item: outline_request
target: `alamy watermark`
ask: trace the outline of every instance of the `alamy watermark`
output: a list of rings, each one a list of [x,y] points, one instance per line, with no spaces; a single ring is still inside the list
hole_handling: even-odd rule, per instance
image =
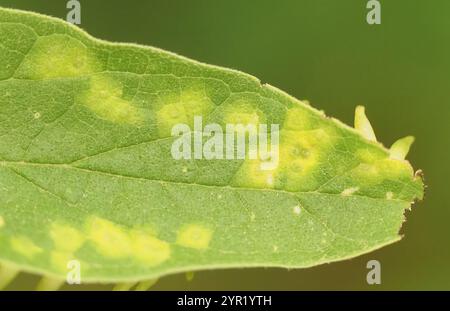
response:
[[[224,159],[228,160],[241,159],[260,160],[260,170],[273,170],[278,166],[279,158],[279,124],[270,124],[270,132],[267,124],[226,124],[224,129],[218,124],[214,123],[208,124],[203,127],[203,120],[201,116],[194,116],[194,129],[192,130],[188,124],[177,124],[172,127],[171,135],[177,137],[172,145],[171,152],[173,158],[177,160],[204,159],[208,160],[219,159]]]
[[[69,270],[66,276],[66,280],[67,284],[72,285],[77,284],[81,284],[81,263],[77,260],[70,260],[67,264],[67,269]]]
[[[367,3],[366,8],[370,11],[367,13],[366,20],[369,25],[377,25],[381,24],[381,5],[379,1],[377,0],[369,0]]]
[[[367,262],[366,267],[366,268],[371,270],[367,273],[366,280],[369,285],[377,285],[381,284],[381,265],[379,261],[377,260],[371,260]]]
[[[69,11],[67,14],[66,18],[67,22],[78,25],[82,24],[81,23],[81,5],[79,1],[75,0],[70,0],[69,2],[68,0],[66,7]]]

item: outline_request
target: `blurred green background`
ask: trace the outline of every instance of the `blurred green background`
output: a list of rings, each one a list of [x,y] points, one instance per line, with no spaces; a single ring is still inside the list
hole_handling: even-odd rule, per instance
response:
[[[366,255],[350,260],[302,270],[264,269],[221,270],[197,272],[193,281],[187,282],[183,274],[164,278],[153,288],[159,290],[338,290],[450,290],[450,207],[448,203],[450,167],[450,17],[450,1],[446,0],[381,0],[381,25],[367,25],[366,20],[366,0],[294,0],[290,1],[210,0],[164,0],[158,1],[126,0],[80,0],[82,7],[82,28],[96,37],[112,41],[131,42],[155,46],[204,62],[236,69],[252,74],[298,98],[310,100],[313,106],[349,124],[353,123],[354,106],[364,104],[379,140],[388,146],[398,138],[410,134],[417,138],[408,158],[416,169],[420,168],[424,171],[427,188],[425,201],[414,205],[401,232],[406,235],[402,241]],[[37,1],[33,0],[1,0],[1,6],[34,11],[66,19],[66,0]],[[381,262],[382,284],[369,286],[366,282],[366,262],[374,258]],[[33,276],[21,275],[10,289],[32,289],[36,280]],[[69,289],[108,289],[108,286],[91,286],[63,287]]]

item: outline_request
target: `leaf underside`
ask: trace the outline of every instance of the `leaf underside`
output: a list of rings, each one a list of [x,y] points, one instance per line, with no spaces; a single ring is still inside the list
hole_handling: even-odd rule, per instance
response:
[[[71,259],[81,262],[82,282],[125,282],[151,279],[177,272],[217,268],[263,266],[301,268],[354,257],[399,240],[399,231],[404,220],[404,210],[423,195],[422,180],[402,156],[395,156],[376,141],[364,112],[359,112],[353,129],[268,85],[262,85],[256,78],[240,72],[199,63],[155,48],[101,41],[60,20],[36,14],[0,8],[0,234],[0,262],[6,266],[57,278],[65,278]],[[193,124],[194,116],[203,116],[203,122],[224,125],[228,123],[280,124],[280,159],[276,170],[262,171],[258,160],[174,160],[169,150],[176,137],[171,136],[171,126],[180,123]],[[396,155],[401,154],[403,144],[396,144]]]

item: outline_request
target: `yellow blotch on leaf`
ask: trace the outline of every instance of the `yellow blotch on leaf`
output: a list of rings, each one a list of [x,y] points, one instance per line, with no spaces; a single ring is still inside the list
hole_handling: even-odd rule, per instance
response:
[[[223,122],[228,125],[234,125],[234,131],[246,131],[245,135],[249,135],[249,125],[254,126],[253,130],[259,131],[259,125],[266,123],[266,118],[263,112],[261,111],[249,102],[243,99],[239,99],[228,105],[225,109]],[[245,161],[241,166],[233,180],[233,184],[238,186],[262,188],[273,188],[274,184],[274,170],[265,170],[261,168],[263,161],[260,159],[248,159],[248,153]],[[240,128],[235,126],[238,124],[244,125]],[[270,138],[267,143],[270,149]],[[266,125],[270,128],[270,124]]]
[[[34,46],[25,57],[21,65],[16,72],[15,77],[27,79],[43,79],[69,77],[76,77],[92,73],[100,69],[100,64],[86,46],[80,41],[65,35],[59,34],[54,35],[39,37]]]
[[[42,252],[42,249],[35,244],[32,240],[24,236],[17,236],[19,237],[15,237],[11,238],[10,243],[13,250],[26,257],[29,259],[33,258],[36,255]]]
[[[69,262],[76,259],[73,253],[67,252],[66,252],[55,251],[51,252],[50,257],[51,263],[56,270],[62,272],[67,272],[69,268],[68,265]],[[83,268],[85,264],[86,263],[83,263]]]
[[[249,187],[260,188],[274,188],[274,170],[263,170],[261,167],[262,161],[258,159],[253,160],[247,159],[242,165],[234,178],[232,183],[237,186]]]
[[[78,230],[68,225],[61,224],[55,223],[51,226],[50,233],[50,237],[52,238],[55,247],[57,251],[73,252],[77,250],[81,247],[85,240],[83,234]]]
[[[204,121],[214,108],[214,105],[210,98],[202,92],[194,90],[185,90],[178,95],[164,96],[159,102],[157,106],[157,113],[156,111],[159,135],[162,137],[167,137],[171,136],[172,127],[178,124],[186,124],[193,127],[195,116],[202,116]]]
[[[177,102],[171,103],[165,105],[157,112],[158,128],[160,136],[165,137],[171,135],[171,131],[173,126],[177,124],[188,124],[188,119],[186,115],[185,110],[183,105]]]
[[[108,220],[96,217],[93,217],[88,223],[88,227],[87,229],[89,238],[95,245],[99,253],[107,257],[120,258],[130,256],[131,252],[131,246],[129,234],[124,228]]]
[[[324,130],[300,131],[282,130],[279,148],[279,163],[276,169],[272,170],[262,170],[260,166],[260,160],[246,160],[239,170],[234,179],[233,183],[239,186],[261,188],[281,188],[290,191],[300,191],[302,186],[307,186],[304,182],[311,172],[316,168],[319,163],[319,155],[327,150],[331,145],[332,139]],[[309,183],[315,182],[310,178],[308,178]]]
[[[376,163],[378,170],[387,178],[395,179],[406,178],[410,177],[414,175],[414,171],[410,163],[406,161],[402,160],[392,159],[388,158],[383,160]]]
[[[414,171],[409,162],[401,160],[396,160],[388,158],[385,158],[369,164],[365,163],[361,163],[359,166],[352,170],[351,174],[352,178],[364,187],[369,187],[372,185],[380,183],[384,180],[396,180],[409,178],[414,175]]]
[[[90,81],[90,87],[81,97],[81,102],[92,111],[100,118],[112,122],[117,123],[137,125],[141,124],[144,120],[145,115],[142,110],[132,105],[130,101],[123,99],[123,86],[118,82],[110,78],[103,76],[93,76]]]
[[[371,164],[369,163],[374,163],[379,160],[381,160],[387,156],[384,152],[377,152],[373,149],[358,149],[356,153],[357,156],[361,162]]]
[[[185,226],[180,229],[177,236],[177,244],[181,246],[201,250],[208,248],[210,242],[213,234],[212,230],[201,225],[195,224],[191,224]]]
[[[310,131],[291,131],[287,130],[282,132],[280,147],[280,153],[279,157],[280,161],[279,168],[277,176],[282,180],[284,189],[292,191],[297,191],[302,186],[302,182],[307,175],[315,168],[318,163],[318,159],[319,155],[326,146],[329,137],[322,130]]]
[[[93,217],[88,223],[89,238],[95,245],[99,253],[107,257],[113,258],[124,258],[128,257],[133,258],[143,264],[150,266],[157,265],[167,260],[171,255],[170,244],[153,236],[151,230],[137,229],[127,229],[108,220],[97,217]]]
[[[284,189],[290,191],[300,191],[314,188],[316,181],[312,178],[308,178],[315,168],[320,164],[320,157],[328,151],[332,146],[334,139],[332,128],[322,124],[322,128],[317,128],[317,122],[309,112],[304,109],[296,107],[288,110],[284,123],[280,132],[279,155],[279,163],[275,170],[265,171],[260,168],[260,160],[245,160],[234,178],[233,183],[238,186],[261,188],[271,188]]]
[[[157,265],[167,260],[170,256],[171,252],[169,243],[168,243],[148,234],[148,233],[141,231],[132,232],[131,237],[133,256],[138,260],[143,263],[150,266]]]
[[[256,127],[260,124],[265,122],[266,120],[265,116],[263,112],[256,108],[250,103],[244,100],[237,100],[226,107],[225,110],[224,118],[223,120],[225,124],[230,124],[255,125]]]
[[[4,218],[1,216],[0,217],[0,228],[2,228],[5,224]]]
[[[311,129],[313,121],[310,112],[308,113],[306,109],[298,107],[294,107],[289,109],[286,114],[285,120],[283,125],[283,129],[287,130],[300,131]]]

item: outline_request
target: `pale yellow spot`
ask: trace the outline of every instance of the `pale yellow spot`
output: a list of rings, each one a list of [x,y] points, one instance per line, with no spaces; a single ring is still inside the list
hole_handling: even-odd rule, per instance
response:
[[[13,250],[26,257],[29,259],[33,258],[36,255],[42,252],[42,249],[36,245],[33,241],[28,238],[24,236],[17,236],[19,237],[15,237],[11,238],[10,243]]]
[[[207,248],[209,244],[212,237],[212,230],[200,225],[195,224],[191,224],[183,227],[181,229],[178,233],[177,240],[177,244],[182,246],[201,250]]]
[[[225,112],[224,123],[234,125],[238,124],[247,125],[253,125],[257,127],[260,123],[265,123],[265,118],[264,113],[249,103],[243,100],[237,100],[227,107]]]
[[[255,220],[256,216],[253,212],[250,217],[250,220],[253,221]]]
[[[279,160],[279,166],[277,170],[277,177],[284,179],[284,189],[291,191],[299,191],[304,184],[305,177],[310,176],[312,171],[316,168],[319,163],[319,155],[325,152],[330,148],[332,140],[330,136],[325,131],[321,130],[301,131],[295,131],[285,130],[281,132],[281,138]]]
[[[227,117],[227,124],[235,124],[250,125],[248,124],[255,125],[259,125],[259,116],[256,112],[250,113],[246,113],[240,112],[242,113],[236,112],[231,112]]]
[[[201,116],[205,119],[210,112],[211,112],[214,107],[213,103],[207,95],[201,92],[188,90],[186,90],[181,93],[180,97],[180,101],[184,108],[187,117],[189,121],[193,124],[193,120],[194,116]]]
[[[314,180],[307,177],[311,176],[311,172],[320,164],[320,156],[325,153],[331,148],[334,140],[332,133],[333,129],[329,127],[318,129],[314,129],[313,124],[314,123],[313,116],[303,109],[296,107],[288,111],[285,122],[280,133],[279,156],[279,162],[277,168],[270,170],[261,170],[261,161],[248,159],[242,164],[233,181],[233,185],[260,188],[281,188],[290,191],[299,191],[307,189],[313,189],[317,186]],[[264,119],[264,115],[249,104],[242,103],[242,108],[236,107],[236,111],[232,111],[227,114],[225,118],[225,122],[233,122],[250,123],[255,125],[262,123],[261,119]]]
[[[319,163],[318,154],[329,148],[331,143],[331,138],[324,130],[302,131],[281,130],[281,139],[279,147],[279,163],[276,169],[270,171],[261,169],[261,160],[247,160],[242,164],[233,181],[238,186],[261,188],[273,188],[279,179],[283,182],[282,187],[287,190],[292,191],[300,191],[304,183],[302,182]]]
[[[353,187],[345,189],[341,192],[341,195],[345,196],[349,196],[353,194],[358,191],[359,191],[359,187]]]
[[[0,217],[0,228],[2,228],[5,224],[4,218],[1,216]]]
[[[385,177],[395,179],[401,177],[410,177],[414,176],[414,171],[412,167],[408,161],[391,159],[388,158],[377,162],[377,167],[382,173]]]
[[[307,110],[297,107],[293,107],[295,108],[292,108],[287,111],[285,120],[283,125],[283,129],[297,131],[301,131],[306,130],[311,128],[311,118],[310,114],[305,111]]]
[[[64,272],[68,271],[68,264],[71,260],[75,260],[74,256],[73,254],[69,252],[65,252],[53,251],[50,255],[50,259],[53,267],[58,271]]]
[[[34,116],[35,119],[38,119],[42,116],[41,115],[39,112],[35,112],[33,116]]]
[[[188,168],[187,167],[183,167],[182,171],[183,173],[187,173],[188,172]]]
[[[127,231],[126,231],[120,226],[103,218],[93,217],[88,223],[88,227],[87,229],[89,238],[95,245],[99,253],[107,257],[118,258],[126,257],[131,255],[131,241]]]
[[[85,240],[83,234],[78,230],[68,225],[58,224],[59,223],[54,223],[51,228],[50,233],[50,237],[52,238],[55,247],[58,251],[73,252],[77,250],[81,247]]]
[[[136,231],[131,233],[132,248],[133,256],[138,260],[147,265],[152,266],[157,265],[167,260],[170,256],[171,251],[169,243],[156,238],[144,232],[140,231]]]
[[[233,183],[238,186],[243,186],[259,188],[273,188],[274,184],[274,175],[273,171],[261,169],[261,163],[263,162],[257,159],[255,160],[246,160],[242,165],[234,178]]]
[[[299,191],[317,188],[317,181],[309,177],[311,173],[320,163],[320,156],[328,151],[332,146],[334,139],[332,133],[333,129],[329,127],[318,129],[309,129],[312,127],[310,119],[311,117],[298,108],[294,108],[290,110],[280,133],[279,156],[279,162],[276,168],[272,170],[262,170],[260,166],[261,161],[257,160],[247,160],[242,164],[233,181],[233,185],[260,188],[279,188],[291,191]],[[300,118],[299,123],[294,122],[296,117]]]
[[[273,252],[278,252],[278,247],[279,246],[275,245],[273,247]]]
[[[373,163],[385,157],[385,154],[378,153],[373,150],[365,149],[361,149],[356,152],[356,153],[359,159],[364,163]]]
[[[381,180],[380,171],[379,167],[377,166],[377,162],[373,163],[375,164],[367,164],[363,163],[361,164],[356,168],[354,170],[352,175],[358,180],[362,181],[363,182],[365,186],[377,183]]]
[[[274,185],[274,179],[272,174],[270,174],[267,176],[267,180],[266,181],[267,185],[272,186]]]
[[[388,200],[392,200],[394,195],[393,192],[390,191],[386,193],[386,199]]]
[[[172,127],[178,124],[189,124],[188,119],[185,112],[184,106],[178,102],[164,105],[157,113],[158,126],[159,130],[160,136],[165,137],[171,134]]]
[[[123,87],[120,83],[110,78],[103,76],[93,76],[90,81],[90,88],[80,97],[80,101],[100,118],[111,122],[138,125],[144,121],[145,115],[142,110],[132,105],[130,101],[123,99],[123,95],[122,91]]]
[[[154,237],[154,231],[147,229],[126,229],[110,221],[97,217],[93,217],[88,224],[89,239],[94,243],[99,253],[107,257],[116,258],[123,258],[128,257],[133,258],[142,263],[148,266],[152,266],[157,265],[165,261],[170,257],[171,251],[169,243]]]
[[[68,36],[59,34],[54,35],[39,37],[31,50],[26,55],[21,65],[16,72],[15,77],[30,79],[43,79],[67,77],[75,77],[89,74],[97,70],[101,67],[99,63],[85,45],[79,41]]]
[[[173,126],[180,124],[187,124],[193,131],[194,117],[196,116],[203,117],[203,121],[214,108],[213,102],[202,92],[190,90],[185,90],[178,96],[166,96],[162,98],[158,104],[156,115],[157,117],[158,130],[161,137],[170,137]]]
[[[301,211],[301,209],[299,205],[295,206],[294,206],[293,210],[294,214],[299,215],[300,215]]]
[[[387,158],[377,161],[372,164],[366,164],[362,163],[353,171],[352,175],[362,183],[366,187],[379,183],[386,179],[397,180],[400,178],[410,178],[414,173],[413,169],[409,163],[409,162],[402,160],[397,160]]]

